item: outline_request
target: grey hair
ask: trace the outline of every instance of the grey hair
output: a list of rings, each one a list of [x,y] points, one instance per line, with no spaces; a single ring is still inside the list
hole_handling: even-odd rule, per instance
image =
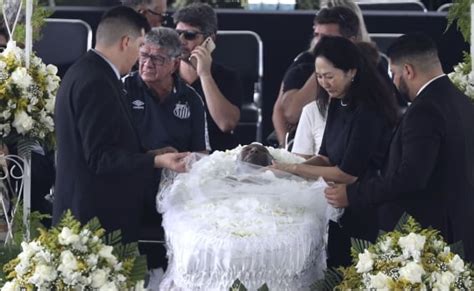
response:
[[[179,57],[182,52],[182,45],[177,32],[173,29],[165,27],[157,27],[152,29],[145,35],[145,43],[156,45],[161,48],[165,49],[169,57],[174,58]]]
[[[148,5],[152,4],[152,0],[121,0],[122,5],[130,7],[135,9],[139,7],[141,5]]]

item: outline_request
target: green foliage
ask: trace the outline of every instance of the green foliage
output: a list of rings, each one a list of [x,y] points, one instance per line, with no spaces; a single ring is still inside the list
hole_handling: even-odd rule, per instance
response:
[[[368,248],[372,245],[371,242],[359,239],[357,239],[351,238],[351,256],[353,259],[353,261],[356,261],[358,257],[359,254],[364,252],[365,249],[370,249]]]
[[[0,286],[2,286],[6,279],[7,275],[8,274],[4,272],[4,266],[6,266],[8,262],[12,260],[17,257],[17,255],[21,252],[21,248],[19,245],[11,244],[5,245],[2,243],[0,247]]]
[[[470,42],[470,29],[471,31],[470,22],[470,12],[471,8],[470,7],[472,0],[453,0],[453,4],[449,10],[447,17],[448,21],[446,31],[455,23],[457,28],[461,33],[463,37],[466,42]]]
[[[247,291],[247,289],[243,283],[238,279],[236,279],[233,283],[229,289],[229,291]],[[263,285],[256,290],[258,291],[269,291],[267,284],[265,284]]]
[[[311,290],[318,291],[329,291],[333,290],[342,282],[343,278],[343,272],[335,268],[327,268],[324,272],[324,278],[313,283],[311,287]]]
[[[243,283],[239,280],[237,278],[231,286],[229,290],[232,291],[247,291],[247,290]]]

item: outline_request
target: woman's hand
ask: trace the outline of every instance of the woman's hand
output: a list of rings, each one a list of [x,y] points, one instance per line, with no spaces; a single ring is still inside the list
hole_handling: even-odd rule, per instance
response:
[[[269,166],[270,169],[274,169],[290,173],[295,174],[296,166],[296,164],[279,163],[273,160],[271,166]]]

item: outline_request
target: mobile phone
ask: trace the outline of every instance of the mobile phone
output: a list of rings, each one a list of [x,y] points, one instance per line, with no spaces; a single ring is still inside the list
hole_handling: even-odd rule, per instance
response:
[[[214,50],[216,46],[212,38],[211,37],[207,37],[203,42],[201,45],[203,47],[210,53]],[[189,59],[189,61],[192,65],[195,69],[197,65],[197,60],[196,58],[191,56]]]

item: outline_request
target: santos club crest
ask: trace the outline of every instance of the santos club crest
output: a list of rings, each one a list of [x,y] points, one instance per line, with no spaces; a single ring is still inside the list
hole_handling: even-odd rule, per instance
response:
[[[190,116],[190,107],[188,103],[186,102],[185,104],[177,103],[173,111],[173,113],[177,118],[184,119],[188,119]]]

